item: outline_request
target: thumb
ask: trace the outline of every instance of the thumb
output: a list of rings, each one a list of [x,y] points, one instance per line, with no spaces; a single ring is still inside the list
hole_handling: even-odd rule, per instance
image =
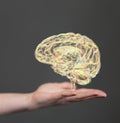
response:
[[[68,97],[76,95],[76,92],[74,90],[70,90],[68,91],[64,91],[55,93],[54,96],[55,99],[60,99],[64,97]],[[51,97],[53,97],[53,94],[51,94]]]
[[[76,93],[74,89],[73,90],[69,90],[62,92],[62,96],[64,97],[77,95],[76,94]]]

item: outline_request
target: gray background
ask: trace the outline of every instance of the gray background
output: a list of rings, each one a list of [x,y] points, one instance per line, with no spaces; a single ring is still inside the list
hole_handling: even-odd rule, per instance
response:
[[[92,83],[84,87],[101,89],[106,91],[109,96],[105,99],[100,99],[92,100],[84,102],[71,104],[66,106],[54,107],[47,108],[36,111],[28,112],[16,113],[11,115],[5,116],[0,117],[0,123],[66,123],[114,123],[120,123],[120,94],[119,87],[120,89],[119,74],[119,63],[120,59],[119,55],[120,41],[120,5],[117,0],[106,0],[102,1],[98,0],[33,0],[6,0],[2,1],[0,1],[0,92],[30,92],[36,89],[39,85],[47,82],[66,81],[67,79],[56,74],[53,71],[49,66],[38,62],[34,57],[34,51],[37,45],[41,41],[45,38],[52,35],[57,34],[64,32],[72,32],[84,34],[93,39],[100,49],[101,53],[102,68],[98,76],[94,79],[93,79]]]

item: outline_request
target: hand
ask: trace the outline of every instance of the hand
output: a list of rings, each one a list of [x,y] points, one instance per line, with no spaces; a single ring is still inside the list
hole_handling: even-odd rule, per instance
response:
[[[106,93],[100,90],[94,89],[90,89],[84,88],[73,90],[75,89],[71,89],[71,83],[69,82],[66,82],[62,83],[49,83],[41,85],[36,91],[32,93],[31,98],[31,104],[29,108],[29,110],[37,109],[50,106],[61,105],[70,103],[74,102],[78,102],[87,100],[97,98],[106,97]]]
[[[94,89],[87,89],[83,88],[79,89],[71,89],[71,83],[67,82],[63,82],[65,83],[50,83],[41,85],[36,91],[29,93],[1,93],[0,96],[0,115],[3,115],[17,112],[26,111],[26,110],[28,111],[41,108],[50,106],[61,105],[70,103],[74,102],[78,102],[90,99],[98,98],[102,97],[106,97],[106,93],[100,90]]]

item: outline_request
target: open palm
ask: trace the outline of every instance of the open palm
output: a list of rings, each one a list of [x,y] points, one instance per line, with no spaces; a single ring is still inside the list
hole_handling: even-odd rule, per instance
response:
[[[85,100],[97,98],[106,97],[106,93],[101,90],[95,89],[79,88],[81,89],[71,89],[71,83],[67,82],[62,82],[64,83],[49,83],[41,85],[34,93],[33,91],[32,102],[33,106],[32,107],[33,109],[37,109],[43,107],[51,106],[55,105],[59,105],[66,104],[74,102],[79,102]]]

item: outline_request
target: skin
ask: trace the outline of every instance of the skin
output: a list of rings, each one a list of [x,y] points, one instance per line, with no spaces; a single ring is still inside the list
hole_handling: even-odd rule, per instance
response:
[[[50,83],[44,84],[39,87],[34,92],[28,93],[1,93],[0,96],[0,115],[4,115],[19,112],[26,111],[30,111],[47,107],[51,106],[62,105],[63,105],[75,102],[79,102],[92,99],[99,98],[104,98],[107,96],[105,92],[101,90],[95,89],[82,88],[78,89],[71,89],[71,83],[69,82],[64,82],[62,83]]]

